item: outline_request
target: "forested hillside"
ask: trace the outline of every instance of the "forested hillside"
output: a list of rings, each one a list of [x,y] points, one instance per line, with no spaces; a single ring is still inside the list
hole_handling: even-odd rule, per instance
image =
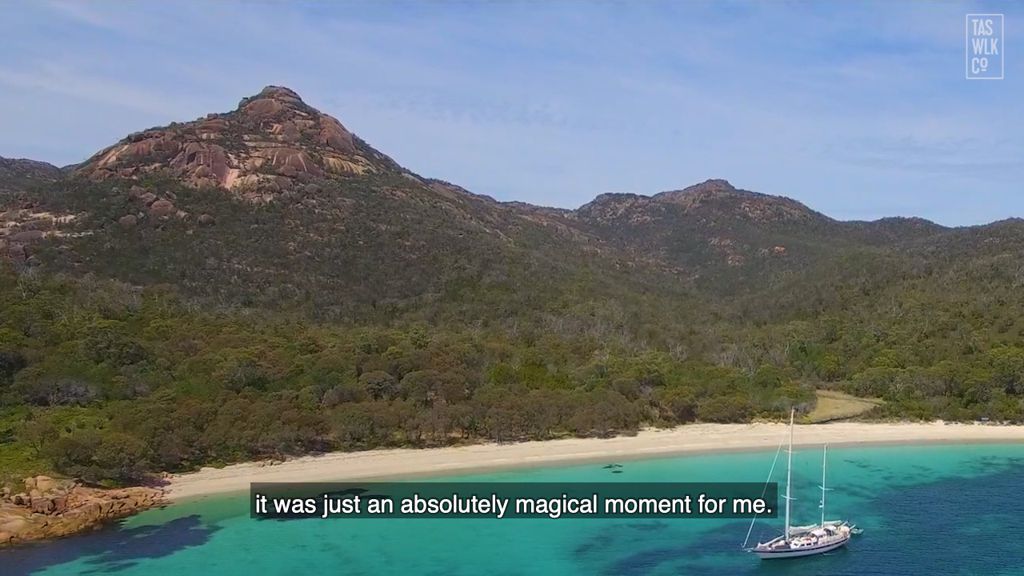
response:
[[[4,161],[0,179],[0,470],[11,477],[46,470],[106,483],[137,483],[146,474],[234,461],[329,450],[628,433],[646,425],[779,418],[792,406],[808,411],[819,387],[885,399],[872,417],[1024,420],[1024,223],[1014,220],[955,230],[915,218],[843,223],[786,198],[738,190],[720,179],[651,196],[608,193],[573,211],[502,202],[411,173],[285,88],[269,87],[230,112],[133,134],[66,173],[42,164]]]
[[[0,195],[11,194],[22,191],[36,184],[43,184],[56,181],[62,177],[61,169],[47,163],[24,159],[11,159],[0,157]]]

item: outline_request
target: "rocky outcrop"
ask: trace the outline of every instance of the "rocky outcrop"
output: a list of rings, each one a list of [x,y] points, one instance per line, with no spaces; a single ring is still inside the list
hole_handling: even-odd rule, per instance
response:
[[[295,91],[283,87],[268,86],[257,95],[243,99],[236,110],[223,114],[212,114],[196,121],[153,129],[132,135],[95,155],[77,168],[75,173],[98,180],[114,177],[140,178],[164,170],[195,187],[218,187],[236,191],[253,198],[263,198],[265,194],[288,190],[317,178],[375,173],[400,169],[392,160],[359,140],[336,119],[306,105]]]
[[[0,259],[7,259],[17,263],[31,263],[33,254],[41,243],[48,238],[59,238],[66,235],[68,226],[75,221],[76,216],[71,214],[60,214],[42,210],[30,203],[22,207],[0,212]]]
[[[45,476],[37,476],[24,479],[24,491],[12,494],[6,489],[0,498],[0,547],[38,540],[63,537],[93,528],[107,522],[123,518],[163,503],[163,492],[157,489],[142,487],[134,487],[110,490],[86,487],[72,480],[56,479]]]
[[[35,242],[41,240],[45,237],[45,233],[40,230],[22,230],[24,231],[17,232],[9,236],[9,240],[12,242],[25,244]]]
[[[173,203],[168,200],[158,200],[149,205],[149,215],[156,218],[167,217],[175,214],[177,210]]]

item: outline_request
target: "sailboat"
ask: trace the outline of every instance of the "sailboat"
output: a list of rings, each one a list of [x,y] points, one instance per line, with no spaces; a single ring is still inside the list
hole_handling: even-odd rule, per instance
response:
[[[820,524],[791,527],[791,500],[793,435],[795,410],[791,411],[785,499],[785,525],[783,534],[765,543],[758,543],[755,547],[747,549],[763,559],[779,559],[801,557],[821,554],[840,548],[848,543],[852,535],[859,532],[854,525],[842,520],[826,520],[825,506],[827,489],[825,483],[826,476],[827,444],[823,449],[821,496],[820,506],[821,512]]]

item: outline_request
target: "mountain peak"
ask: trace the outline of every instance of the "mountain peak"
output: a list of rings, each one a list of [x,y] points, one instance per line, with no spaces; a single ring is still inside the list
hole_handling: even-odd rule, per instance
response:
[[[735,192],[738,190],[725,179],[709,179],[701,183],[690,186],[682,190],[683,193],[718,192]]]
[[[763,222],[800,220],[823,217],[799,202],[782,196],[775,196],[739,189],[723,179],[710,179],[703,182],[678,190],[662,192],[653,196],[654,200],[678,205],[686,212],[716,213],[724,215],[741,216],[753,221]]]
[[[306,105],[299,94],[290,88],[280,86],[268,85],[255,95],[242,98],[235,112],[243,112],[248,109],[253,109],[264,114],[271,112],[275,113],[286,110],[293,112],[320,112]]]
[[[287,87],[281,86],[269,85],[264,87],[257,96],[260,97],[276,98],[288,100],[302,101],[301,97],[293,90]]]
[[[742,194],[744,192],[732,186],[726,179],[709,179],[703,182],[689,186],[680,190],[675,190],[660,192],[652,197],[659,200],[687,203],[707,197],[716,197],[726,195]]]
[[[243,98],[235,110],[227,113],[213,113],[192,122],[178,123],[133,134],[98,153],[77,168],[76,173],[97,180],[115,177],[135,179],[157,172],[166,172],[195,187],[213,186],[241,192],[246,196],[263,198],[315,179],[370,174],[400,169],[396,163],[357,138],[336,119],[306,104],[294,89],[272,85],[264,88],[256,95]]]

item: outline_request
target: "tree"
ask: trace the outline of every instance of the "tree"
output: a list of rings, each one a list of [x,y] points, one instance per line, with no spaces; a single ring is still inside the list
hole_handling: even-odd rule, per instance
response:
[[[36,456],[41,456],[46,446],[56,440],[59,436],[59,430],[48,415],[38,415],[25,422],[22,426],[18,434],[19,438],[31,447]]]
[[[412,400],[422,406],[428,406],[432,405],[437,397],[442,384],[442,379],[440,374],[434,370],[421,370],[407,373],[402,380],[400,386],[400,393],[402,397]]]
[[[127,484],[138,483],[144,479],[150,469],[150,449],[142,440],[125,433],[114,432],[102,436],[100,441],[92,457],[95,468],[95,478],[86,478],[93,481],[101,481],[107,479],[112,479],[121,484]]]
[[[697,414],[699,420],[703,421],[724,423],[731,422],[741,422],[749,420],[751,412],[751,408],[747,399],[739,395],[732,395],[709,398],[700,403]]]
[[[365,387],[353,382],[344,382],[330,388],[322,394],[321,405],[327,408],[331,408],[341,403],[360,402],[367,398],[367,393]]]
[[[127,329],[122,323],[114,321],[102,321],[89,326],[87,330],[87,335],[82,344],[87,356],[95,363],[108,363],[114,366],[123,366],[145,361],[149,356],[147,350],[136,340],[127,334]]]
[[[98,394],[95,386],[81,378],[73,377],[42,377],[38,378],[25,379],[17,384],[17,388],[21,390],[27,402],[41,406],[84,406],[96,399]]]
[[[359,378],[359,381],[371,398],[376,400],[387,399],[392,399],[398,396],[398,387],[395,378],[389,373],[380,370],[363,373]]]
[[[1018,347],[1000,346],[989,351],[987,355],[989,363],[993,366],[996,383],[1008,394],[1019,395],[1024,393],[1024,349]]]
[[[4,350],[0,349],[0,386],[11,382],[15,374],[27,366],[27,362],[24,356],[21,352],[14,350]]]
[[[675,387],[673,388],[663,389],[658,396],[658,400],[671,417],[672,421],[679,424],[691,422],[695,420],[697,416],[698,402],[694,393],[690,388]]]

